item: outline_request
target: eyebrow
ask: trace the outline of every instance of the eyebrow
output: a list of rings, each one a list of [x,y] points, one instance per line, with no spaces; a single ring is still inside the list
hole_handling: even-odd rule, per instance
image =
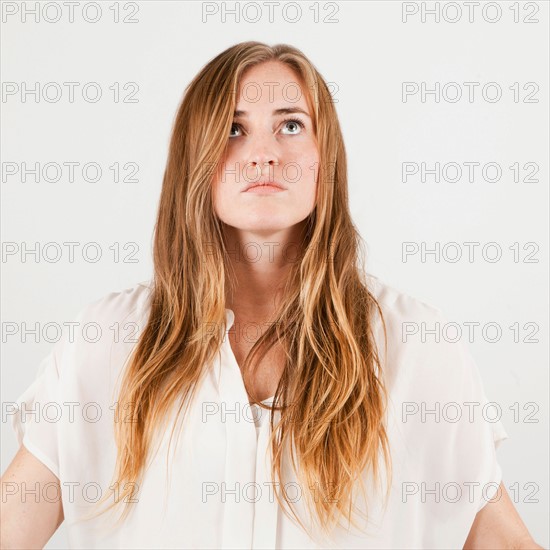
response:
[[[272,114],[274,115],[284,115],[297,113],[301,113],[311,118],[309,114],[301,108],[297,107],[290,107],[286,108],[282,108],[274,110]],[[240,110],[234,110],[234,117],[236,118],[243,117],[247,117],[248,112]]]

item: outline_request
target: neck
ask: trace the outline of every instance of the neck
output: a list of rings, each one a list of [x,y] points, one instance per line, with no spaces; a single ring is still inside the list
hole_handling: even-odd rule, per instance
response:
[[[230,226],[225,226],[225,236],[229,259],[237,283],[234,292],[227,297],[225,306],[244,317],[271,316],[278,304],[287,278],[293,265],[297,260],[302,246],[305,221],[290,228],[274,232],[260,232],[242,231]]]

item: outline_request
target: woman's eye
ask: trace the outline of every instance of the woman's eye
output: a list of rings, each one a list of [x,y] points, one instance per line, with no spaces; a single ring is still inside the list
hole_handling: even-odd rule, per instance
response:
[[[236,123],[233,123],[230,130],[230,137],[236,137],[235,134],[232,133],[234,129],[235,130],[239,130],[240,132],[240,125]]]
[[[289,119],[284,121],[284,127],[290,127],[290,128],[294,127],[294,129],[290,132],[291,134],[292,135],[300,133],[301,131],[304,127],[304,125],[302,121],[298,119]]]
[[[305,124],[301,120],[297,119],[288,119],[283,122],[283,128],[289,128],[291,132],[284,132],[285,134],[290,135],[295,135],[300,134],[301,130],[305,128]],[[230,138],[235,137],[240,137],[242,134],[242,129],[241,125],[237,123],[233,123],[230,130]]]

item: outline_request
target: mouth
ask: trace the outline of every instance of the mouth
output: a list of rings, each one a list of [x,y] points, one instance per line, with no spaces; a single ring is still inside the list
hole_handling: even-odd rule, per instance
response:
[[[277,182],[255,182],[251,183],[245,188],[243,192],[247,193],[268,194],[281,192],[287,189],[281,185]]]

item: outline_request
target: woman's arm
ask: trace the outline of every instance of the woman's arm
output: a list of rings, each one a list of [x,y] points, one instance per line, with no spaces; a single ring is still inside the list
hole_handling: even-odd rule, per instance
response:
[[[502,482],[493,500],[488,502],[477,514],[464,546],[464,550],[470,550],[493,549],[498,548],[507,550],[544,549],[534,541],[520,517],[513,504]]]
[[[58,478],[40,461],[22,445],[0,480],[2,493],[1,508],[2,527],[0,533],[0,549],[5,550],[20,548],[30,549],[43,548],[64,519],[61,497],[61,490]]]

